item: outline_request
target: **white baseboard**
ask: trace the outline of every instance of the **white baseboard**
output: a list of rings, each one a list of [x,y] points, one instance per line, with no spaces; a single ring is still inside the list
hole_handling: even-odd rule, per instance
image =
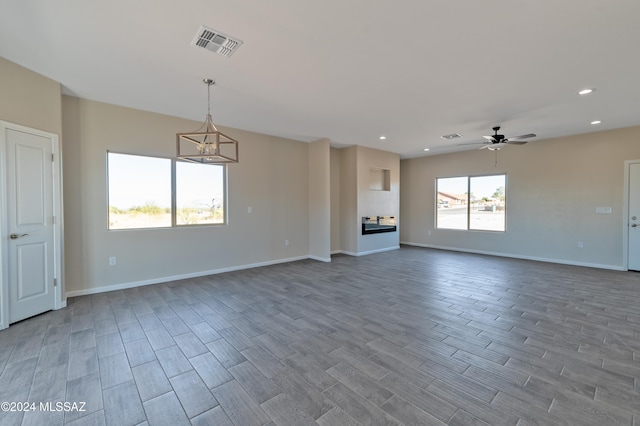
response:
[[[400,249],[399,245],[395,246],[383,248],[358,253],[357,256],[363,256],[378,253]]]
[[[331,262],[331,258],[326,258],[310,255],[308,258],[313,260],[330,263]]]
[[[508,253],[486,251],[482,250],[467,249],[454,247],[432,245],[401,241],[400,244],[405,245],[418,247],[431,248],[435,249],[453,251],[502,257],[512,258],[567,265],[587,267],[620,271],[626,271],[622,266],[603,264],[598,264],[587,262],[580,262],[569,260],[520,255]]]
[[[400,248],[399,244],[398,246],[387,247],[385,248],[367,251],[365,252],[353,252],[341,250],[331,252],[331,254],[344,254],[357,257],[383,252],[400,249]]]
[[[149,285],[162,283],[180,280],[241,270],[283,263],[287,263],[312,258],[309,256],[301,256],[297,257],[289,258],[237,266],[198,272],[165,277],[161,277],[147,280],[117,284],[105,286],[100,286],[84,289],[70,291],[66,292],[66,297],[73,297],[126,289]]]

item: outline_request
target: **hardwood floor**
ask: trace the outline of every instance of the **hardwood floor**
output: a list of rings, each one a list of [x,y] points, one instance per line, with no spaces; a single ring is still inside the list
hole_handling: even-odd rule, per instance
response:
[[[0,412],[0,425],[101,425],[128,425],[292,425],[640,425],[640,274],[602,270],[407,247],[399,250],[357,258],[339,255],[329,264],[309,260],[69,299],[67,308],[29,319],[0,332],[0,401],[25,402],[84,402],[84,411]]]

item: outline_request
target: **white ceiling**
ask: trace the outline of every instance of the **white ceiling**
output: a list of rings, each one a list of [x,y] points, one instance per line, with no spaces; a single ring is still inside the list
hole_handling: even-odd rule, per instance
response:
[[[217,81],[212,90],[212,113],[216,124],[308,141],[327,138],[336,146],[357,144],[399,153],[403,159],[427,154],[422,149],[432,147],[431,154],[451,151],[446,146],[479,141],[498,124],[507,137],[532,132],[542,139],[640,124],[640,1],[636,0],[231,0],[2,0],[0,11],[0,56],[62,83],[64,93],[94,100],[203,121],[207,105],[205,76]],[[224,57],[190,45],[201,25],[220,31],[245,42],[232,57]],[[438,137],[453,132],[465,137],[451,143]],[[594,94],[579,97],[576,93],[586,87],[596,87]],[[603,120],[597,127],[589,124],[595,119]]]

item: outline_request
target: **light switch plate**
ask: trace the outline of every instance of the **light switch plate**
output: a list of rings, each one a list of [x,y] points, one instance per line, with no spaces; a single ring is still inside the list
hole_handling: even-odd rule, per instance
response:
[[[596,213],[599,214],[611,214],[612,212],[612,208],[610,207],[596,207]]]

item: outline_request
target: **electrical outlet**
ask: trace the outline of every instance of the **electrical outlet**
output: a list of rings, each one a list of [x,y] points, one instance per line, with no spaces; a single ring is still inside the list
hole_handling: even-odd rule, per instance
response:
[[[252,212],[252,207],[248,207],[248,214],[251,214]]]
[[[116,265],[117,264],[117,260],[115,256],[111,256],[110,258],[109,256],[109,265],[112,266]]]
[[[580,240],[577,244],[578,248],[582,248],[584,247],[584,243],[581,241]]]
[[[431,235],[431,230],[428,230],[428,235]]]
[[[285,240],[285,246],[288,246],[289,244],[289,240],[287,240],[289,239]]]

